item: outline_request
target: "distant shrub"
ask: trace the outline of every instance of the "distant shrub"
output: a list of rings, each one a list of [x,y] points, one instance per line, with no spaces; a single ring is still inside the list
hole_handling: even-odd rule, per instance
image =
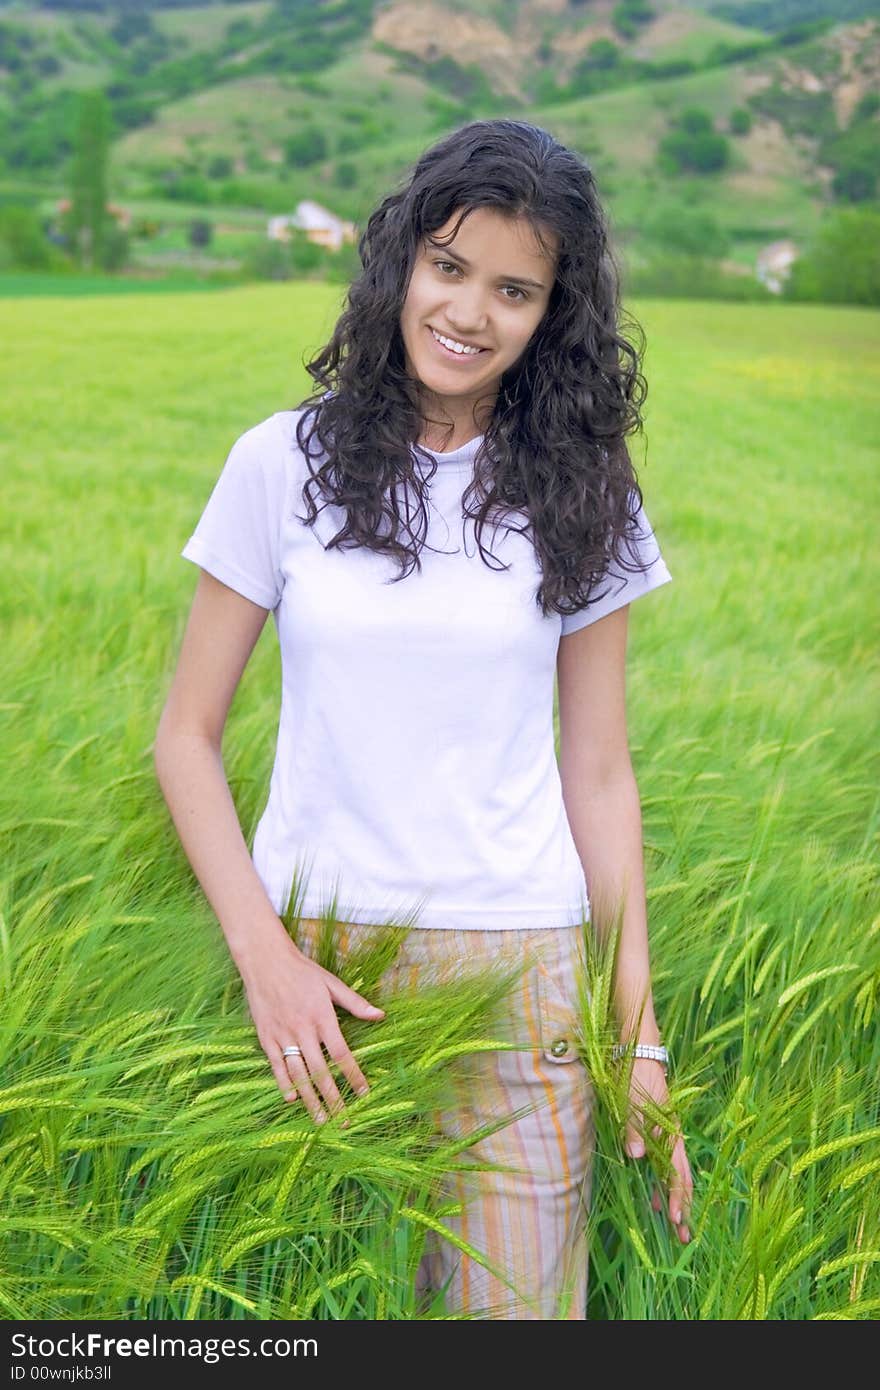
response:
[[[233,51],[238,48],[246,46],[258,33],[258,28],[250,18],[237,18],[229,23],[226,27],[224,35],[224,43],[226,48]]]
[[[460,102],[473,109],[482,105],[491,110],[495,104],[495,95],[483,70],[476,64],[460,65],[448,55],[437,60],[424,63],[424,74],[427,80],[444,89]]]
[[[452,128],[455,124],[464,119],[461,104],[434,93],[430,93],[426,95],[424,103],[425,109],[433,114],[434,118],[429,128],[433,132],[442,132]]]
[[[333,177],[334,182],[339,188],[348,189],[355,187],[358,182],[358,166],[352,161],[341,161],[335,165]]]
[[[326,135],[320,127],[313,125],[308,125],[286,138],[284,145],[284,160],[290,166],[300,168],[309,167],[327,158],[328,148]]]
[[[173,54],[170,39],[157,32],[144,39],[137,40],[132,46],[128,55],[128,67],[130,72],[136,76],[142,77]],[[185,83],[185,90],[197,90],[211,76],[209,65],[205,60],[205,55],[201,55],[201,61],[179,60],[178,78]]]
[[[40,220],[35,209],[27,206],[13,204],[0,207],[0,263],[17,268],[33,270],[48,269],[53,261],[52,248],[44,233]]]
[[[312,277],[326,264],[331,254],[326,249],[311,241],[301,229],[291,229],[291,239],[287,241],[271,240],[267,238],[254,239],[245,254],[241,268],[248,278],[275,280],[286,280],[296,277]]]
[[[356,246],[345,242],[339,249],[327,257],[325,264],[325,278],[330,281],[347,284],[351,283],[361,270],[361,263]]]
[[[653,73],[653,66],[631,62],[619,45],[611,40],[602,38],[591,43],[583,56],[573,68],[567,85],[559,89],[559,99],[570,99],[578,96],[589,95],[618,87],[631,80],[650,67]],[[544,73],[544,87],[550,74]]]
[[[705,55],[704,67],[714,67],[719,65],[739,63],[759,56],[767,45],[766,41],[760,40],[753,40],[735,43],[722,40],[713,44]]]
[[[729,247],[729,239],[714,216],[708,212],[675,205],[661,206],[644,220],[641,230],[645,238],[667,251],[716,260],[725,255]]]
[[[113,219],[108,219],[102,238],[100,261],[101,268],[108,271],[114,271],[122,268],[128,262],[130,249],[130,241],[128,232]]]
[[[362,132],[342,130],[336,141],[336,154],[343,154],[357,151],[370,142],[370,137],[365,137]]]
[[[126,46],[136,39],[154,35],[156,31],[151,15],[144,10],[125,10],[109,29],[110,36],[121,46]]]
[[[445,96],[457,101],[459,109],[459,119],[465,120],[478,111],[484,116],[499,107],[499,102],[483,70],[476,64],[461,65],[448,54],[434,60],[424,59],[415,54],[402,52],[378,42],[375,47],[393,58],[398,69],[418,76]]]
[[[383,135],[383,127],[375,120],[368,117],[360,121],[356,129],[341,130],[336,142],[336,154],[342,154],[356,151],[381,140]]]
[[[215,203],[259,209],[271,213],[284,213],[290,210],[290,193],[274,172],[272,176],[260,179],[235,178],[215,183]]]
[[[878,159],[876,151],[866,149],[848,155],[835,172],[832,182],[832,190],[836,198],[853,203],[867,202],[876,198],[878,179]]]
[[[623,0],[613,8],[611,19],[613,26],[623,38],[632,38],[636,36],[640,27],[655,17],[655,11],[647,0]]]
[[[218,154],[211,157],[208,162],[206,168],[206,173],[209,178],[227,178],[232,175],[234,167],[233,161],[230,156],[222,154]]]
[[[796,133],[804,134],[814,138],[833,138],[839,131],[831,93],[826,90],[812,92],[799,89],[785,90],[776,79],[769,87],[751,94],[747,99],[747,104],[752,110],[779,122],[789,136]]]
[[[332,253],[325,248],[310,240],[303,230],[294,229],[292,239],[289,245],[290,260],[294,272],[299,275],[307,275],[327,263]]]
[[[600,39],[595,41],[588,46],[586,58],[582,60],[580,66],[598,69],[607,69],[617,66],[621,58],[621,51],[619,45],[608,39]]]
[[[751,114],[746,107],[736,107],[731,111],[729,119],[729,128],[732,134],[739,135],[744,135],[749,133],[752,127],[753,122]]]
[[[783,292],[790,299],[880,306],[880,210],[860,208],[845,208],[834,211],[822,222],[812,242],[794,263]]]
[[[645,75],[649,80],[660,78],[664,79],[687,75],[698,70],[698,65],[695,61],[690,59],[681,58],[661,60],[652,63],[640,65]]]
[[[133,219],[130,226],[130,235],[134,238],[149,240],[154,238],[162,231],[162,223],[156,219],[144,216],[138,216]]]
[[[683,109],[677,118],[676,125],[679,129],[689,134],[697,135],[713,131],[713,123],[711,115],[705,109],[697,107],[689,107]]]
[[[798,20],[786,23],[777,29],[776,42],[781,46],[790,46],[802,43],[806,40],[826,32],[837,20],[834,14],[820,16],[814,19]],[[754,18],[743,22],[760,24],[761,20]],[[778,7],[774,4],[771,8],[778,14]],[[837,9],[838,5],[830,5],[829,8]]]
[[[156,104],[148,97],[131,95],[118,100],[111,100],[110,106],[114,122],[120,129],[133,129],[154,123],[156,116]]]
[[[194,247],[204,247],[209,246],[213,238],[214,227],[212,221],[205,219],[193,219],[188,223],[187,232],[188,243]]]
[[[33,48],[33,38],[25,29],[0,21],[0,65],[11,73],[23,68],[27,61],[25,51]]]
[[[162,182],[163,196],[176,201],[210,205],[214,200],[214,191],[206,179],[200,173],[180,173],[176,171],[168,171],[164,176]]]
[[[261,238],[255,240],[245,253],[242,263],[242,270],[246,277],[258,279],[280,281],[292,278],[293,272],[289,246],[282,242]]]
[[[725,167],[729,161],[730,149],[727,138],[714,130],[711,115],[701,108],[689,107],[681,112],[673,127],[659,142],[658,153],[661,167],[670,172],[710,173]]]
[[[880,172],[880,141],[876,122],[869,117],[858,121],[853,119],[847,129],[836,136],[821,143],[818,153],[818,162],[831,166],[834,170],[832,189],[836,198],[853,203],[869,202],[876,197]]]
[[[32,92],[37,85],[39,80],[37,75],[30,66],[23,66],[14,73],[9,82],[9,89],[14,100],[18,101]]]
[[[322,97],[328,97],[330,94],[325,84],[315,77],[307,72],[302,72],[297,75],[297,83],[302,90],[313,96]]]
[[[868,91],[861,97],[854,110],[852,120],[858,122],[871,119],[880,109],[880,93],[873,91]]]
[[[625,294],[647,297],[771,302],[776,297],[753,276],[727,273],[716,262],[703,257],[669,252],[653,257],[644,265],[623,268],[623,285]]]

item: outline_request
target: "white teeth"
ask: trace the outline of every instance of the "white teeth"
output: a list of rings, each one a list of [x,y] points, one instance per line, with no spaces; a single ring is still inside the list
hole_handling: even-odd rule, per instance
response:
[[[471,347],[461,344],[454,340],[442,336],[431,329],[433,336],[443,345],[461,355],[465,354],[472,355],[480,352],[483,349]]]

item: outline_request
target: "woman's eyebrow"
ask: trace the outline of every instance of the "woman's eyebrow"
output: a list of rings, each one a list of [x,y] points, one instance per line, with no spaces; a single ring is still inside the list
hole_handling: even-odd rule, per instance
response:
[[[496,277],[500,282],[517,284],[542,290],[546,287],[541,283],[528,278],[511,275],[504,275]],[[434,250],[442,250],[444,254],[467,269],[471,268],[470,264],[464,257],[448,248],[433,242],[429,242],[430,248]]]

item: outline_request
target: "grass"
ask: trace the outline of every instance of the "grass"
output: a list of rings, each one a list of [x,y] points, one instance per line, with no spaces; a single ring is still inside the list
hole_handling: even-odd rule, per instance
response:
[[[54,299],[101,295],[158,294],[217,290],[217,277],[222,281],[223,273],[214,271],[210,276],[189,271],[174,269],[162,271],[155,279],[135,279],[127,277],[124,281],[117,275],[100,273],[60,275],[55,273],[25,272],[0,274],[0,299],[37,296],[48,296]]]
[[[492,981],[400,1005],[355,1045],[380,1044],[353,1134],[328,1125],[319,1136],[282,1108],[246,1015],[238,979],[168,821],[153,775],[150,747],[196,576],[177,557],[234,437],[305,393],[302,358],[326,337],[342,292],[319,284],[285,284],[193,296],[7,299],[0,304],[3,333],[17,348],[7,363],[0,454],[4,483],[0,828],[0,1136],[3,1244],[0,1315],[9,1318],[412,1318],[411,1275],[436,1204],[437,1153],[428,1122],[446,1073],[431,1061],[430,1033],[442,1025],[460,1048],[491,1032]],[[646,503],[675,583],[633,607],[629,681],[630,738],[643,801],[655,1000],[696,1182],[692,1243],[679,1247],[650,1206],[650,1172],[621,1153],[621,1081],[607,1067],[607,962],[595,957],[581,1043],[600,1102],[590,1239],[592,1319],[874,1319],[880,1306],[880,1034],[880,897],[877,890],[877,435],[878,316],[866,310],[657,302],[633,306],[648,330],[647,449],[635,447]],[[246,831],[252,831],[264,801],[276,722],[277,656],[267,628],[235,700],[226,741],[227,768]]]

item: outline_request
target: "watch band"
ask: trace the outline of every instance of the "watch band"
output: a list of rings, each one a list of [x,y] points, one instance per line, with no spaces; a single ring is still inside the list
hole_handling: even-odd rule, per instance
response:
[[[635,1044],[615,1044],[612,1048],[612,1060],[617,1060],[626,1055],[658,1061],[665,1067],[669,1066],[669,1055],[665,1046],[639,1043]]]

